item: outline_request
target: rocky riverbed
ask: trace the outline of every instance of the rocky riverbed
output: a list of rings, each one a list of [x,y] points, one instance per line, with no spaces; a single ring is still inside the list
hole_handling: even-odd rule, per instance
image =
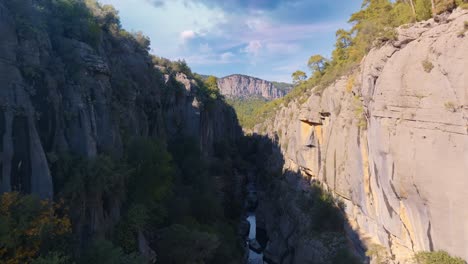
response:
[[[247,180],[246,192],[245,211],[246,211],[245,220],[243,226],[246,227],[248,222],[248,233],[246,237],[246,249],[248,249],[246,256],[246,264],[261,264],[265,263],[263,253],[265,243],[260,243],[257,234],[257,224],[256,209],[258,205],[258,200],[255,176],[253,173],[249,173]]]

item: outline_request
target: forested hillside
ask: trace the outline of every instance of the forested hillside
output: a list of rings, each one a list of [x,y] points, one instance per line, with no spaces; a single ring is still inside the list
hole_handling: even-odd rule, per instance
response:
[[[232,75],[221,78],[217,78],[213,76],[208,77],[207,81],[215,89],[219,89],[221,94],[225,96],[229,105],[231,105],[235,110],[240,124],[245,128],[252,127],[255,121],[250,118],[254,112],[265,104],[266,102],[284,97],[293,87],[291,84],[278,82],[272,82],[249,76],[237,74]]]

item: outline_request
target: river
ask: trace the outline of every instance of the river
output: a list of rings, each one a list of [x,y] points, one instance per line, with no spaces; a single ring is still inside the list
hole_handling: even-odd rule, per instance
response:
[[[262,248],[257,240],[256,210],[258,202],[257,193],[255,183],[255,178],[253,174],[249,174],[248,177],[246,206],[247,216],[246,220],[248,221],[250,226],[249,231],[248,237],[246,242],[249,249],[248,255],[247,264],[262,264],[264,263],[263,259]]]
[[[255,243],[256,239],[256,219],[255,212],[247,217],[247,221],[249,222],[250,226],[249,234],[247,243]],[[263,264],[263,255],[262,253],[258,253],[253,250],[249,247],[248,264]]]

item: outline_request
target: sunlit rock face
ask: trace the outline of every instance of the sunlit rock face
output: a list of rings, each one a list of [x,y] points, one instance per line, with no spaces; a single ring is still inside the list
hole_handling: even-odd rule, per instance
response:
[[[218,80],[218,86],[222,94],[229,98],[240,98],[259,97],[263,97],[264,99],[271,100],[280,98],[286,95],[290,88],[285,89],[281,89],[277,87],[271,82],[260,79],[253,77],[242,75],[231,75],[226,77],[220,78]]]
[[[307,181],[317,180],[344,202],[349,223],[366,245],[380,244],[386,247],[397,263],[409,263],[415,251],[443,250],[468,260],[468,211],[466,203],[468,199],[468,73],[468,37],[459,36],[468,18],[468,11],[456,10],[445,22],[437,23],[432,20],[415,24],[408,28],[399,28],[399,39],[380,48],[372,50],[354,73],[340,79],[320,93],[311,95],[301,106],[298,99],[278,111],[275,117],[256,127],[256,131],[268,131],[270,138],[278,140],[286,160],[285,169],[299,170]]]

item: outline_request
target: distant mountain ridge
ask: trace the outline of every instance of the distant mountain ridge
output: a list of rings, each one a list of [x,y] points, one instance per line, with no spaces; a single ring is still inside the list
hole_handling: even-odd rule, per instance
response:
[[[267,100],[272,100],[277,99],[283,97],[291,90],[293,86],[292,84],[277,82],[272,82],[268,81],[255,77],[239,74],[234,74],[222,78],[218,78],[218,86],[220,90],[221,94],[229,98],[244,98],[261,97]]]

